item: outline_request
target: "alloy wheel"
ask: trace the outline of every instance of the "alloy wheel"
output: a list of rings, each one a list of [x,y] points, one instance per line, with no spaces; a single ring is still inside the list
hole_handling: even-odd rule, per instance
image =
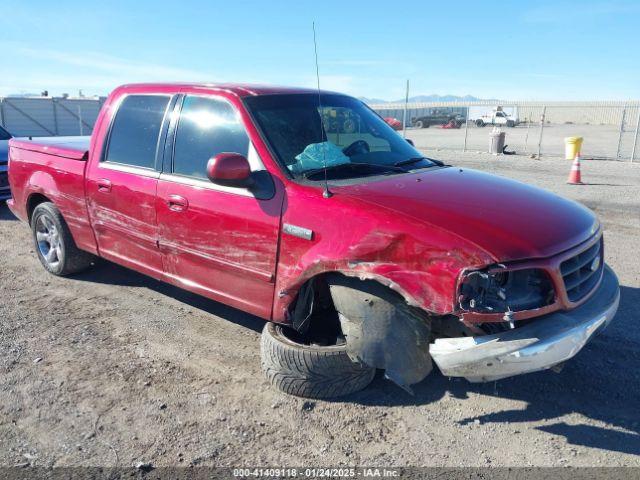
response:
[[[53,220],[47,215],[40,215],[36,222],[36,237],[39,253],[50,268],[56,268],[62,259],[62,247],[59,232]]]

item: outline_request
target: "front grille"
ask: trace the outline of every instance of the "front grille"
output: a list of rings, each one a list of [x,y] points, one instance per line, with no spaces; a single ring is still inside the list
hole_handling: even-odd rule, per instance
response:
[[[602,237],[597,243],[575,256],[561,263],[560,268],[568,298],[572,302],[578,301],[591,292],[598,282],[604,267],[604,262],[601,255],[602,243]]]

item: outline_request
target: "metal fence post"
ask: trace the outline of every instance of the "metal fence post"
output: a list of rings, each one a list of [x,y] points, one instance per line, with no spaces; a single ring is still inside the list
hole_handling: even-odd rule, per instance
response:
[[[82,105],[78,104],[78,116],[79,124],[80,136],[83,136],[83,122],[82,117],[81,106]]]
[[[531,118],[530,116],[527,120],[527,126],[525,138],[524,152],[527,153],[528,153],[528,143],[529,133],[531,122]]]
[[[619,132],[619,136],[616,154],[616,160],[618,160],[620,156],[620,152],[621,148],[622,138],[624,130],[625,119],[626,115],[627,107],[626,104],[623,108]]]
[[[60,135],[59,134],[59,133],[58,112],[56,98],[51,98],[53,113],[54,131],[56,136]]]
[[[406,138],[406,129],[407,113],[407,109],[409,93],[409,81],[407,78],[406,85],[406,90],[404,107],[403,114],[403,138]]]
[[[633,143],[631,157],[629,161],[634,162],[635,157],[635,153],[638,139],[638,135],[640,123],[640,103],[637,108],[638,111],[636,119],[636,124]]]
[[[5,125],[4,110],[4,99],[2,98],[0,98],[0,125]]]
[[[541,157],[541,147],[543,136],[544,126],[546,115],[546,106],[544,106],[543,109],[541,116],[540,122],[541,124],[539,137],[537,158],[540,159]]]
[[[469,121],[469,112],[470,108],[471,107],[467,106],[466,111],[465,134],[464,139],[463,152],[466,152],[467,148],[468,129]]]

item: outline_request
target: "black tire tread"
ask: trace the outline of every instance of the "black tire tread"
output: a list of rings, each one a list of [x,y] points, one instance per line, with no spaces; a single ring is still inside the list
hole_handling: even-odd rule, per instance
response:
[[[267,323],[264,328],[261,339],[261,357],[262,368],[269,382],[283,392],[301,397],[314,398],[330,398],[349,394],[364,389],[372,380],[375,374],[375,369],[364,365],[352,362],[346,352],[346,347],[339,347],[335,346],[324,348],[293,344],[282,340],[281,327],[271,323]]]

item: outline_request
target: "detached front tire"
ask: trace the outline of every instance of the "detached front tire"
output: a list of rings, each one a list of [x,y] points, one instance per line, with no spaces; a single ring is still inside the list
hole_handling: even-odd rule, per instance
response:
[[[77,248],[70,231],[58,208],[51,201],[37,204],[31,216],[31,227],[37,256],[46,270],[54,275],[63,276],[74,274],[86,269],[93,263],[94,256]]]
[[[342,396],[362,390],[373,380],[376,369],[350,360],[346,350],[346,344],[327,346],[308,345],[296,342],[286,334],[286,327],[268,322],[263,329],[261,341],[261,358],[262,368],[269,382],[285,393],[308,398],[328,398]]]

